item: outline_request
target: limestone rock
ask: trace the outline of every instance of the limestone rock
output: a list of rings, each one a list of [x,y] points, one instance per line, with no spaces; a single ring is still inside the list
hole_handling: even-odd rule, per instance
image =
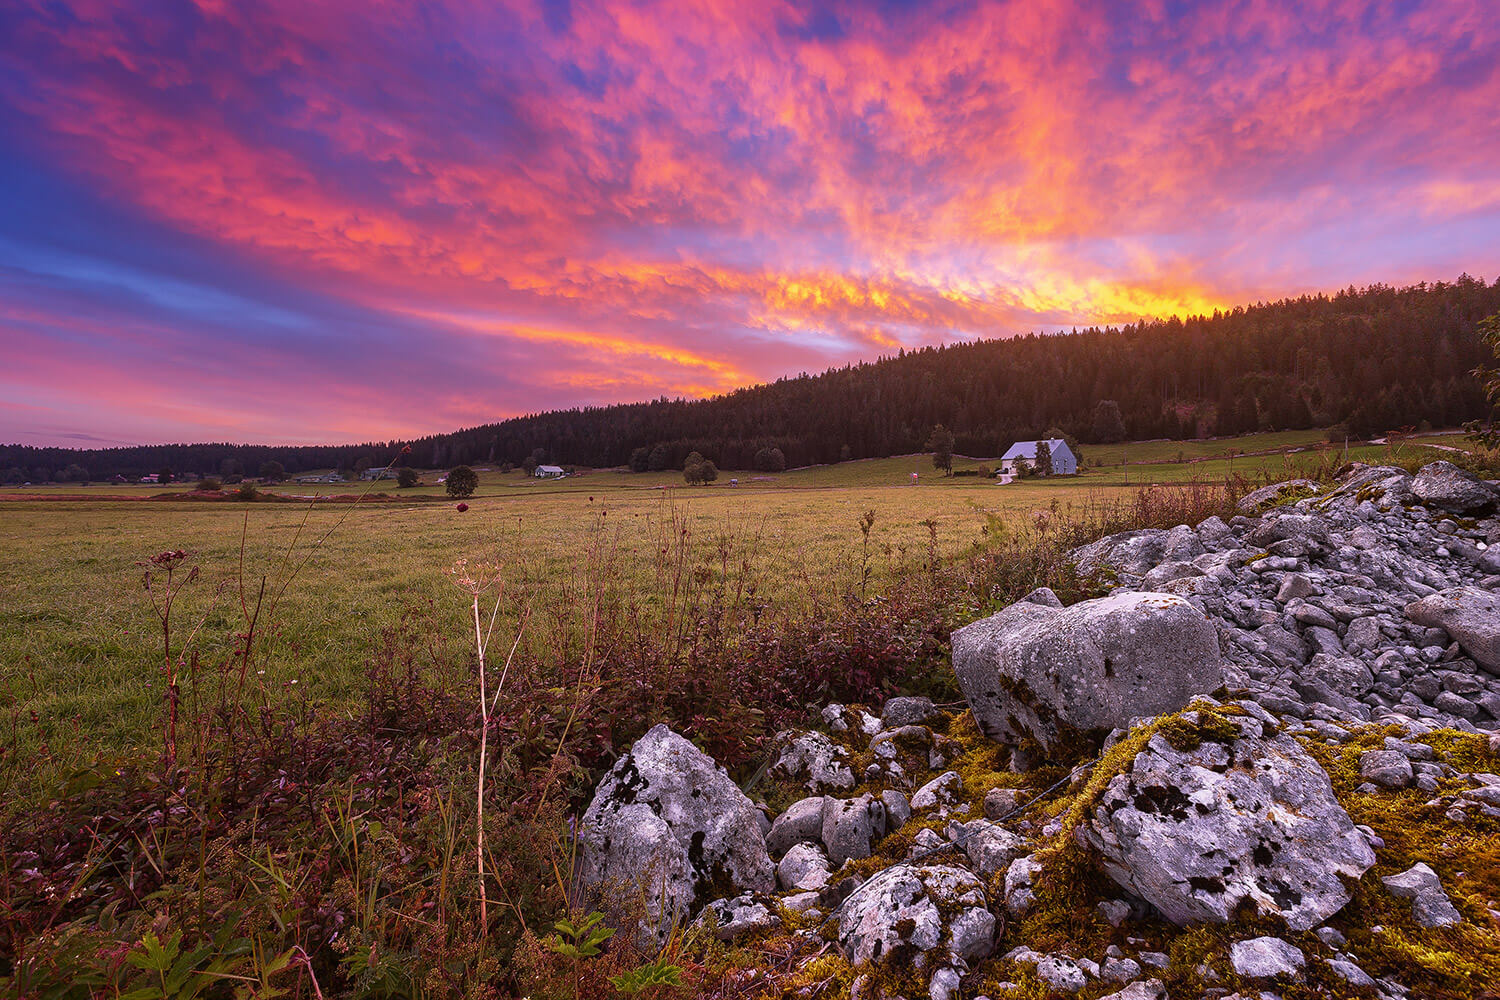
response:
[[[794,802],[781,816],[777,817],[766,837],[766,848],[772,854],[781,854],[799,841],[816,841],[821,839],[825,796],[813,796]]]
[[[881,718],[884,727],[889,728],[911,725],[920,725],[939,713],[930,698],[923,697],[896,697],[888,700],[883,707]]]
[[[1500,494],[1493,487],[1447,461],[1437,461],[1423,467],[1413,479],[1411,486],[1412,491],[1423,504],[1456,514],[1464,515],[1489,513],[1495,510]]]
[[[600,895],[619,926],[638,914],[637,942],[661,944],[673,924],[689,916],[715,888],[725,886],[767,892],[775,889],[775,873],[760,832],[756,807],[714,761],[665,725],[658,725],[638,740],[601,781],[579,827],[580,856],[579,882],[585,889]]]
[[[1360,774],[1362,778],[1384,787],[1397,789],[1408,787],[1413,779],[1413,767],[1407,756],[1396,750],[1372,750],[1361,753],[1359,759]]]
[[[1237,502],[1237,511],[1243,515],[1254,516],[1266,508],[1281,502],[1283,498],[1295,493],[1316,494],[1320,489],[1319,483],[1306,479],[1295,479],[1259,488],[1247,494]]]
[[[1025,843],[1020,837],[1003,827],[985,820],[976,820],[966,824],[954,824],[953,836],[960,844],[969,861],[972,870],[987,878],[1007,869],[1013,860],[1025,853]]]
[[[1413,914],[1419,925],[1425,928],[1445,927],[1460,922],[1461,916],[1442,887],[1436,872],[1424,863],[1417,863],[1411,868],[1397,875],[1384,877],[1380,880],[1393,895],[1412,900]]]
[[[830,864],[837,869],[845,860],[864,858],[871,854],[873,842],[884,836],[886,829],[885,807],[880,799],[867,793],[856,798],[844,800],[833,798],[826,798],[822,814],[821,838],[827,850]]]
[[[1159,732],[1123,771],[1111,779],[1077,834],[1079,840],[1102,854],[1105,871],[1122,887],[1156,906],[1169,920],[1179,924],[1201,921],[1227,922],[1243,900],[1283,919],[1292,930],[1306,930],[1322,922],[1349,902],[1349,894],[1338,876],[1360,877],[1375,861],[1369,844],[1334,797],[1328,776],[1289,735],[1266,732],[1265,724],[1252,717],[1228,717],[1240,733],[1235,739],[1205,738],[1195,748],[1177,749]],[[1196,710],[1182,716],[1194,722]]]
[[[1416,624],[1443,629],[1482,667],[1493,674],[1500,674],[1500,594],[1470,585],[1441,591],[1405,606],[1406,616]]]
[[[809,891],[820,890],[826,886],[830,877],[828,859],[819,847],[803,842],[792,846],[777,865],[778,881],[786,891]]]
[[[1121,593],[1059,609],[1022,602],[956,631],[952,637],[953,662],[962,691],[981,729],[992,738],[1011,743],[1029,735],[1049,751],[1058,750],[1078,733],[1100,736],[1134,718],[1175,711],[1196,695],[1213,691],[1224,682],[1217,634],[1203,613],[1185,600],[1169,594]]]
[[[771,905],[751,894],[744,894],[733,898],[715,900],[706,907],[697,922],[700,926],[714,925],[717,938],[727,942],[753,932],[773,928],[781,922]]]
[[[946,964],[979,961],[992,951],[995,919],[988,910],[983,885],[973,874],[960,868],[941,865],[918,866],[900,863],[877,874],[862,885],[845,901],[837,920],[837,940],[846,958],[855,965],[886,961],[908,962],[919,968],[937,961]]]
[[[855,785],[855,778],[849,764],[849,753],[824,734],[812,732],[794,733],[779,733],[776,741],[784,746],[771,769],[772,774],[799,780],[806,775],[805,787],[814,793],[829,790],[852,790]]]
[[[1287,942],[1275,937],[1261,937],[1249,940],[1236,942],[1231,946],[1230,962],[1236,974],[1250,978],[1294,977],[1300,974],[1305,965],[1305,957],[1301,951]]]

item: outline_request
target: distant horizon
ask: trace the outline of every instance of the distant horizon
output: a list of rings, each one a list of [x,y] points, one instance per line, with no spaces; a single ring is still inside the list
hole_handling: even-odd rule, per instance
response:
[[[1500,23],[1476,4],[1371,5],[1345,0],[1128,7],[1096,0],[1021,3],[854,0],[823,5],[537,0],[383,8],[286,4],[150,6],[65,1],[0,11],[0,193],[0,440],[38,447],[99,448],[225,440],[292,446],[410,439],[539,412],[720,393],[927,346],[1166,318],[1382,282],[1397,286],[1500,271]]]

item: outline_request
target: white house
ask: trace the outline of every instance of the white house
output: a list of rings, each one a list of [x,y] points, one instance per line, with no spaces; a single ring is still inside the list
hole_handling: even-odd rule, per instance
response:
[[[535,470],[534,474],[536,478],[549,479],[563,478],[566,474],[564,469],[558,466],[552,465],[538,465]]]
[[[1018,462],[1024,461],[1034,471],[1037,467],[1037,456],[1039,444],[1045,443],[1050,451],[1052,474],[1077,474],[1077,458],[1063,439],[1049,439],[1044,442],[1034,441],[1024,441],[1013,444],[1002,457],[999,471],[1003,474],[1018,474]]]
[[[398,470],[390,466],[385,467],[374,467],[364,470],[360,475],[361,480],[370,481],[389,479],[394,479],[398,477]]]

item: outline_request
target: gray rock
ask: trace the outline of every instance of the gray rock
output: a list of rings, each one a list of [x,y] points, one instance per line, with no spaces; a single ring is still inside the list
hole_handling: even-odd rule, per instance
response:
[[[792,846],[777,865],[777,876],[782,888],[788,891],[809,891],[820,890],[826,886],[830,877],[828,859],[820,848],[814,845],[803,842]]]
[[[1361,753],[1359,758],[1360,774],[1362,778],[1384,787],[1398,789],[1408,787],[1412,782],[1414,773],[1411,762],[1404,754],[1394,750],[1372,750]]]
[[[1293,931],[1311,928],[1342,908],[1350,897],[1339,876],[1357,879],[1375,862],[1372,850],[1335,798],[1328,776],[1289,735],[1265,735],[1263,722],[1246,717],[1231,719],[1241,734],[1227,744],[1206,739],[1192,750],[1177,750],[1160,733],[1152,737],[1144,750],[1105,787],[1090,816],[1077,830],[1078,840],[1102,854],[1105,871],[1121,886],[1157,907],[1167,919],[1179,924],[1201,921],[1227,922],[1242,901],[1254,902],[1264,913],[1279,915]]]
[[[972,870],[987,878],[1007,869],[1013,860],[1025,853],[1025,843],[1020,837],[1003,827],[985,820],[976,820],[966,824],[955,824],[955,839],[961,846],[970,863]]]
[[[1065,956],[1055,955],[1047,955],[1035,964],[1036,975],[1053,990],[1064,992],[1078,992],[1087,985],[1087,977],[1077,963]]]
[[[744,894],[733,898],[716,900],[708,904],[697,922],[699,926],[714,925],[716,935],[720,941],[730,941],[750,933],[770,929],[780,924],[780,919],[767,903],[750,894]]]
[[[674,924],[690,916],[714,886],[726,885],[768,893],[775,888],[775,873],[756,819],[757,808],[715,762],[665,725],[658,725],[638,740],[601,781],[579,827],[579,883],[589,894],[600,897],[618,927],[639,916],[635,939],[643,945],[663,943]]]
[[[1060,749],[1075,733],[1102,735],[1136,717],[1177,710],[1195,695],[1214,690],[1224,682],[1216,632],[1203,613],[1179,596],[1148,593],[1121,593],[1059,609],[1029,604],[1014,604],[998,614],[958,630],[952,636],[953,662],[962,691],[981,729],[992,738],[1010,743],[1029,735],[1049,751]]]
[[[1127,958],[1119,958],[1107,957],[1102,968],[1100,978],[1109,982],[1128,983],[1138,978],[1141,973],[1141,966],[1134,960]]]
[[[1099,903],[1097,908],[1111,926],[1118,927],[1130,916],[1131,908],[1129,904],[1122,900],[1104,900]]]
[[[1035,902],[1034,882],[1042,869],[1041,863],[1031,856],[1015,859],[1008,867],[1004,881],[1005,903],[1007,911],[1013,917],[1022,917]]]
[[[1422,468],[1411,482],[1411,490],[1423,504],[1456,514],[1480,514],[1494,512],[1500,495],[1494,488],[1447,461],[1437,461]]]
[[[903,792],[895,789],[886,789],[879,794],[881,801],[885,808],[888,833],[893,833],[902,828],[912,815],[912,810],[909,799]]]
[[[826,798],[822,796],[813,796],[794,802],[781,816],[777,817],[766,837],[766,848],[772,854],[781,854],[799,841],[819,841],[822,835],[823,815]]]
[[[849,753],[824,734],[812,732],[794,733],[787,732],[776,735],[777,743],[785,744],[771,770],[771,774],[798,780],[806,776],[805,788],[814,793],[828,790],[852,790],[855,785],[855,778],[849,764]]]
[[[961,975],[957,970],[951,967],[943,967],[936,970],[930,978],[928,995],[930,1000],[953,1000],[958,994],[961,984]]]
[[[925,811],[952,802],[962,787],[962,777],[955,771],[948,771],[928,781],[912,795],[910,806],[915,811]]]
[[[1341,979],[1353,986],[1360,987],[1375,987],[1375,980],[1354,962],[1340,958],[1335,958],[1327,961],[1328,967]]]
[[[821,838],[826,848],[831,866],[837,868],[847,860],[867,857],[871,854],[873,842],[884,836],[886,828],[885,808],[882,802],[872,794],[867,793],[856,798],[844,800],[829,797],[825,800],[822,815]]]
[[[1449,926],[1461,921],[1461,916],[1442,887],[1436,872],[1424,863],[1417,863],[1411,868],[1397,875],[1382,877],[1382,884],[1395,896],[1412,900],[1413,916],[1421,927],[1430,928]]]
[[[993,948],[995,918],[988,910],[983,886],[974,875],[958,867],[938,865],[922,866],[898,864],[877,874],[862,885],[845,901],[837,920],[837,940],[846,958],[855,966],[876,962],[894,953],[936,958],[949,964],[977,961],[987,956]]]
[[[1405,615],[1418,625],[1439,628],[1459,642],[1465,652],[1491,674],[1500,674],[1500,594],[1469,585],[1440,591],[1406,606]]]
[[[1313,585],[1304,574],[1292,573],[1286,576],[1276,594],[1276,600],[1280,603],[1285,604],[1293,600],[1307,598],[1314,593]]]
[[[921,724],[940,713],[930,698],[923,697],[894,697],[886,702],[881,714],[882,723],[887,728]]]
[[[1024,789],[1004,788],[993,788],[986,792],[983,804],[985,818],[991,820],[997,820],[1012,813],[1021,803],[1026,801],[1029,795]]]
[[[1132,983],[1123,989],[1100,998],[1100,1000],[1165,1000],[1167,993],[1164,983],[1160,980],[1154,978]]]
[[[1230,963],[1236,974],[1250,978],[1296,977],[1300,974],[1305,965],[1305,957],[1301,951],[1287,942],[1275,937],[1261,937],[1245,941],[1235,942],[1231,947]]]

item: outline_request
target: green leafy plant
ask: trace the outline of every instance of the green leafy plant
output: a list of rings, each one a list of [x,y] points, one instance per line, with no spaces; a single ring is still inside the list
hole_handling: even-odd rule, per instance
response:
[[[681,967],[670,963],[663,957],[659,957],[655,960],[639,966],[621,974],[609,977],[610,983],[623,994],[634,995],[658,988],[677,988],[681,986]]]
[[[604,915],[595,911],[582,918],[576,925],[566,918],[554,922],[555,934],[546,939],[544,943],[552,951],[576,962],[586,958],[597,957],[602,952],[601,945],[615,934],[615,929],[602,926]]]
[[[127,962],[144,973],[137,985],[121,994],[120,1000],[193,1000],[220,979],[240,978],[234,972],[245,965],[252,948],[248,940],[230,938],[231,927],[226,927],[214,939],[188,951],[182,951],[182,931],[174,931],[164,942],[153,931],[144,933],[136,949],[125,956]]]

